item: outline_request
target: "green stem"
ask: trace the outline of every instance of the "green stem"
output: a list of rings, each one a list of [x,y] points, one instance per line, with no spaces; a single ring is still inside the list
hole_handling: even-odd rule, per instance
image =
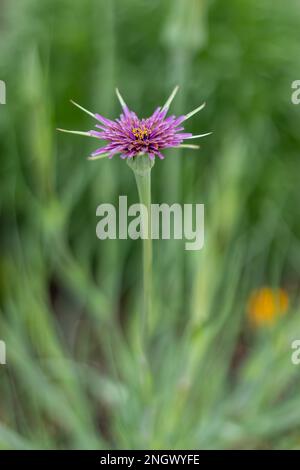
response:
[[[148,156],[142,154],[128,161],[129,166],[133,169],[137,185],[140,203],[144,205],[147,209],[146,220],[144,220],[142,215],[142,230],[145,235],[143,239],[143,308],[141,320],[142,334],[142,344],[145,354],[148,348],[149,325],[151,321],[152,303],[152,248],[151,225],[151,172],[154,162],[150,160]]]
[[[143,341],[147,346],[147,342],[149,327],[149,323],[152,307],[152,250],[151,227],[151,169],[145,175],[135,174],[136,181],[139,195],[140,203],[146,206],[148,215],[148,237],[143,240],[143,293],[144,297],[142,323],[142,331]],[[142,226],[147,225],[142,222]]]

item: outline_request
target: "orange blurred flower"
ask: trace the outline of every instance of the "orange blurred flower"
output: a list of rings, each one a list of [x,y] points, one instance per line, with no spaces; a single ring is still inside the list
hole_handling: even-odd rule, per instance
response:
[[[264,287],[253,291],[249,298],[247,308],[247,312],[251,322],[258,327],[268,325],[272,325],[278,318],[286,313],[288,308],[289,300],[287,292],[281,288],[276,289],[268,287]]]

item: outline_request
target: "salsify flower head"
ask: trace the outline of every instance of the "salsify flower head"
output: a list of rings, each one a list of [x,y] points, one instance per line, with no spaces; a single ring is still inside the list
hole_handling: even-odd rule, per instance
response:
[[[147,154],[152,161],[156,156],[163,160],[164,156],[160,151],[167,148],[175,147],[200,148],[196,145],[190,145],[182,143],[188,139],[192,139],[204,137],[212,133],[196,135],[184,132],[183,122],[204,108],[205,103],[187,114],[177,117],[173,115],[167,117],[168,110],[178,90],[176,86],[164,106],[158,107],[150,117],[141,119],[132,111],[128,107],[117,89],[116,93],[122,107],[122,114],[115,120],[110,120],[97,113],[92,113],[75,102],[70,101],[76,106],[90,115],[97,120],[96,129],[85,132],[61,129],[57,129],[64,132],[94,137],[107,143],[93,152],[89,158],[93,160],[105,157],[111,158],[118,153],[122,159],[131,159],[142,154]]]

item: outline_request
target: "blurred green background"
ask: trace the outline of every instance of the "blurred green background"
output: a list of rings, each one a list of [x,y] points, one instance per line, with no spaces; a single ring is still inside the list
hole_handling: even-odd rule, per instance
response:
[[[7,364],[0,366],[0,449],[98,449],[105,448],[260,449],[300,448],[300,368],[291,363],[291,342],[300,337],[299,298],[300,263],[299,132],[300,108],[291,104],[291,82],[300,78],[300,8],[299,1],[245,0],[0,0],[0,78],[7,84],[7,105],[0,105],[0,248],[0,338],[7,343]],[[206,101],[207,108],[185,124],[188,132],[200,133],[212,130],[213,135],[201,141],[201,150],[168,150],[165,161],[157,161],[152,172],[153,202],[205,203],[205,245],[203,251],[185,251],[182,241],[154,241],[154,308],[151,330],[151,381],[140,381],[138,334],[142,295],[141,241],[101,241],[96,238],[96,207],[103,202],[117,203],[119,195],[127,195],[131,204],[138,201],[133,175],[126,163],[118,158],[89,162],[85,158],[98,144],[93,139],[56,133],[56,127],[84,130],[93,128],[93,120],[70,104],[70,97],[91,110],[114,119],[121,111],[113,90],[118,86],[128,104],[141,116],[147,116],[165,100],[177,82],[181,87],[171,110],[182,115]],[[266,286],[283,288],[289,298],[289,310],[270,325],[253,326],[247,315],[247,301],[253,290]]]

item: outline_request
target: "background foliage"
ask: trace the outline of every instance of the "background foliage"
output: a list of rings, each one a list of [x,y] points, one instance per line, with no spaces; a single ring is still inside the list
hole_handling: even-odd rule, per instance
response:
[[[0,247],[0,338],[7,342],[7,366],[0,366],[0,449],[59,448],[300,448],[300,369],[291,364],[291,341],[300,337],[299,306],[300,251],[299,246],[299,108],[291,104],[291,82],[299,77],[300,62],[299,49],[300,6],[298,1],[239,0],[1,0],[0,5],[0,78],[7,83],[7,104],[0,107]],[[155,302],[151,342],[152,379],[146,383],[140,380],[141,369],[137,342],[141,301],[141,243],[130,240],[100,242],[95,236],[96,208],[103,201],[117,204],[119,194],[127,195],[131,204],[138,199],[131,169],[118,158],[88,163],[85,158],[95,146],[94,140],[57,134],[56,127],[91,129],[92,120],[68,103],[70,98],[113,119],[120,111],[113,89],[118,85],[127,102],[141,115],[148,115],[163,102],[177,82],[181,88],[173,108],[176,113],[186,113],[206,100],[207,108],[187,124],[188,131],[199,133],[214,130],[214,135],[202,141],[201,151],[168,151],[166,160],[157,162],[152,173],[154,202],[204,202],[206,211],[205,248],[199,252],[187,252],[179,241],[159,241],[154,244]],[[290,297],[290,310],[273,327],[253,329],[246,318],[247,300],[252,290],[265,285],[283,287]]]

